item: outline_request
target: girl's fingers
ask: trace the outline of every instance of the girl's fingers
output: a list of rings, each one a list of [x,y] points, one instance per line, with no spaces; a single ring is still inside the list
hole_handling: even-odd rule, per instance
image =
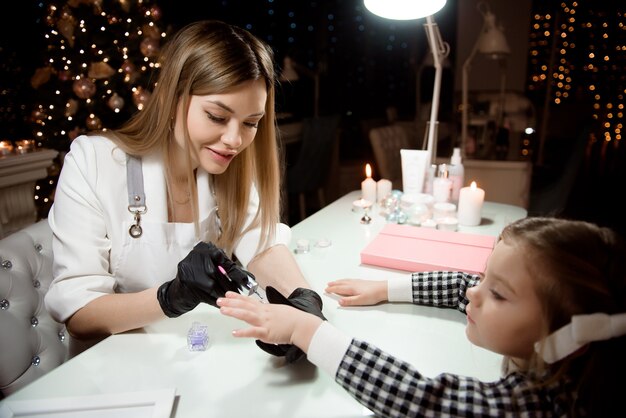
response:
[[[251,298],[237,294],[227,294],[225,298],[219,298],[216,302],[222,314],[244,321],[251,325],[259,325],[261,321],[261,309],[263,309],[263,304]]]
[[[339,300],[339,304],[342,306],[360,306],[361,304],[359,298],[359,296],[347,296],[340,299]]]
[[[327,286],[338,286],[347,284],[351,282],[351,279],[338,279],[340,280],[335,280],[327,283]]]
[[[258,311],[250,304],[246,304],[247,301],[233,298],[229,299],[222,298],[218,302],[220,313],[226,316],[241,320],[250,325],[249,328],[236,329],[232,331],[232,336],[240,338],[254,338],[264,340],[268,334],[268,329],[262,326],[263,322],[262,312]]]
[[[252,327],[244,329],[237,329],[232,331],[232,336],[240,338],[252,338],[261,339],[268,333],[264,328],[260,327]]]
[[[355,294],[356,293],[354,288],[348,285],[338,284],[329,285],[325,290],[326,292],[341,295],[350,296]]]
[[[225,296],[230,299],[234,299],[245,300],[243,299],[247,297],[235,292],[231,291],[227,291],[225,295]]]
[[[235,306],[239,307],[246,306],[250,306],[250,308],[260,305],[260,301],[254,299],[250,297],[241,295],[235,292],[227,291],[224,298],[218,298],[216,302],[218,306]]]
[[[220,312],[224,315],[229,316],[246,322],[251,325],[257,325],[255,320],[259,317],[256,314],[244,308],[239,308],[228,306],[220,306]]]

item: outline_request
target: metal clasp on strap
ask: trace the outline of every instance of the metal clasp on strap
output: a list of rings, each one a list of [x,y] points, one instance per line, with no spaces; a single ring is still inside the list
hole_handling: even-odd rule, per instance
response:
[[[145,203],[145,197],[143,185],[143,178],[141,165],[141,159],[129,155],[127,159],[127,171],[128,201],[129,201],[128,210],[134,215],[134,222],[129,229],[129,233],[132,238],[139,238],[143,232],[141,225],[141,215],[145,214],[147,210]]]
[[[134,217],[134,221],[133,225],[131,225],[129,229],[129,233],[132,238],[138,238],[142,235],[143,231],[141,224],[141,215],[146,213],[147,209],[145,205],[129,205],[128,210],[132,213]]]

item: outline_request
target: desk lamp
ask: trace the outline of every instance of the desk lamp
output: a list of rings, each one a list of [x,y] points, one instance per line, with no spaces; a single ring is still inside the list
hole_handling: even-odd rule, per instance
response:
[[[429,157],[426,167],[430,167],[431,161],[435,161],[436,155],[436,140],[435,135],[438,115],[442,73],[442,63],[449,53],[449,45],[443,42],[439,29],[432,15],[444,7],[446,0],[415,0],[411,1],[403,0],[364,0],[365,7],[372,13],[384,18],[398,20],[412,20],[426,17],[426,22],[424,25],[433,59],[435,70],[435,74],[427,144],[427,149]]]
[[[471,63],[477,52],[479,52],[489,58],[500,62],[501,66],[501,74],[500,91],[497,122],[497,126],[500,127],[502,123],[504,104],[504,98],[506,79],[506,72],[504,69],[505,58],[510,54],[510,49],[501,27],[497,26],[495,16],[490,10],[486,2],[481,2],[476,6],[483,16],[483,26],[470,54],[463,64],[462,71],[462,118],[461,151],[464,156],[467,138],[468,124],[468,80]]]

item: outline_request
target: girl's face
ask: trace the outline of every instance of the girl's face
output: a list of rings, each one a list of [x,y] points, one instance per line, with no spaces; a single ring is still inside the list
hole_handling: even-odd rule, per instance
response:
[[[264,115],[267,93],[264,80],[253,80],[243,83],[224,93],[201,96],[195,95],[191,97],[187,121],[191,144],[191,152],[193,168],[201,167],[209,173],[214,174],[220,174],[225,171],[235,156],[251,144],[254,139],[259,122]],[[172,172],[184,172],[184,152],[179,152],[184,149],[183,107],[181,102],[178,107],[174,130],[175,140],[178,145],[174,150],[176,155],[174,159],[176,165]]]
[[[467,290],[467,296],[470,302],[466,309],[468,321],[466,331],[469,340],[476,345],[503,355],[521,359],[528,359],[534,350],[534,343],[540,340],[545,319],[531,278],[525,264],[525,258],[521,256],[524,248],[499,241],[489,258],[484,276],[478,285]]]

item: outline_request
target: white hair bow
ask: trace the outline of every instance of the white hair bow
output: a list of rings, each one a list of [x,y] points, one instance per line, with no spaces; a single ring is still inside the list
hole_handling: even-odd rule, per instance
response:
[[[611,315],[603,313],[596,313],[584,315],[574,315],[571,322],[548,336],[542,341],[535,343],[535,351],[541,354],[544,360],[548,363],[553,363],[562,359],[573,353],[580,348],[591,342],[606,340],[624,335],[626,335],[626,313],[623,313]]]

